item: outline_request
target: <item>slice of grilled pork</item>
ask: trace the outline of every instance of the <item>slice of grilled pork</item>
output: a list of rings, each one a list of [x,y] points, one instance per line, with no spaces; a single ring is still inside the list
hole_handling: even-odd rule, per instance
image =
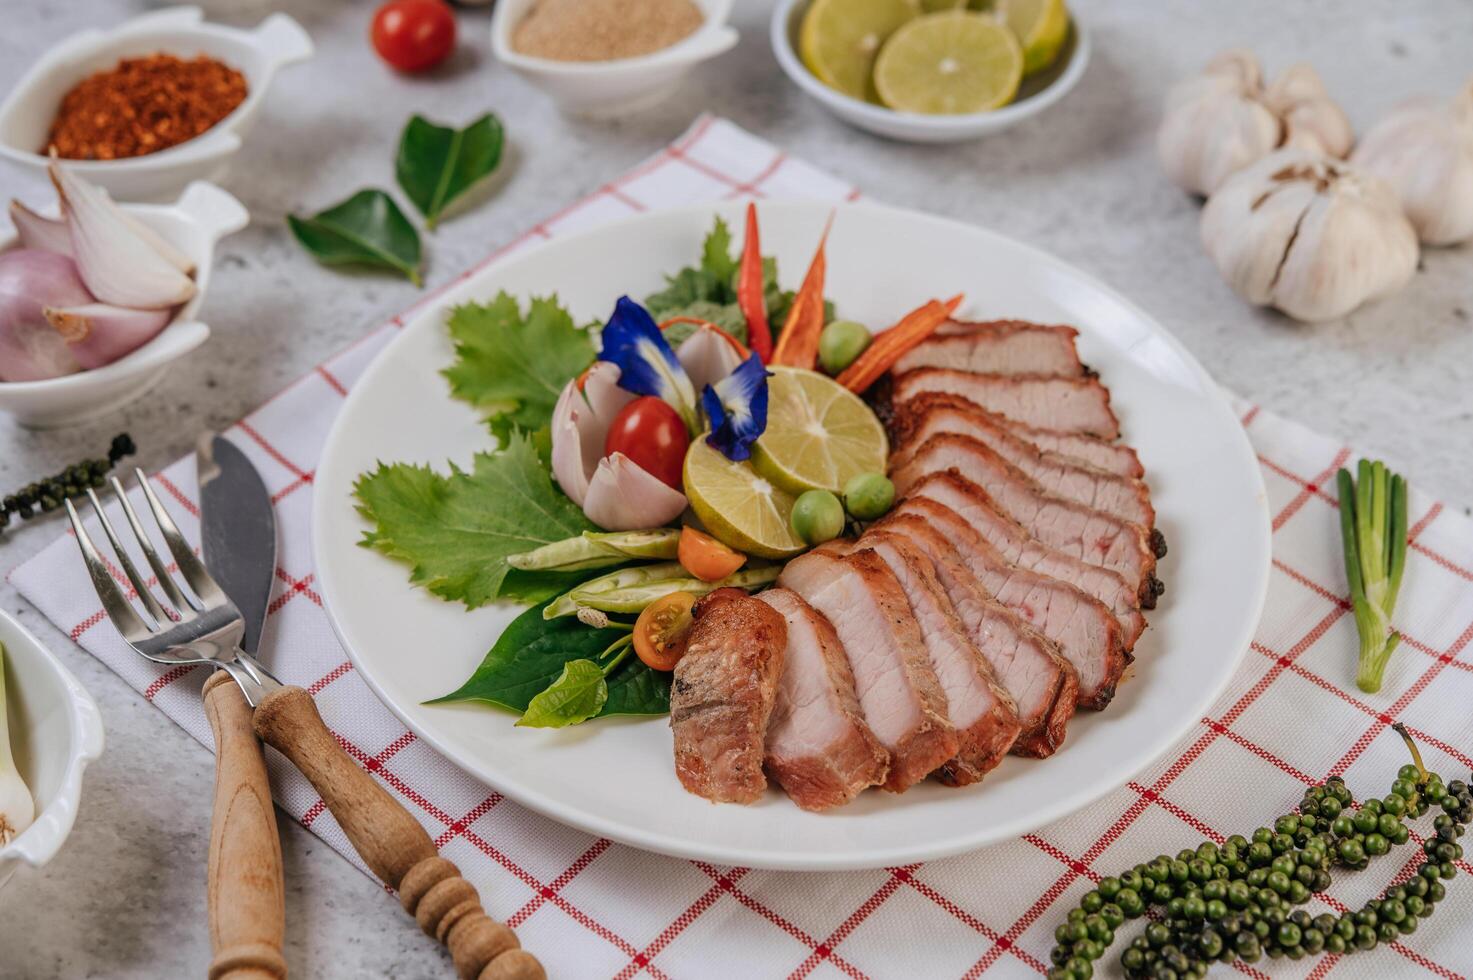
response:
[[[898,412],[911,399],[927,393],[943,393],[959,396],[979,407],[1032,427],[1092,435],[1112,440],[1119,436],[1119,424],[1110,407],[1109,391],[1095,377],[1069,378],[1028,375],[981,374],[944,368],[920,368],[895,375],[891,392],[891,401]]]
[[[950,324],[905,354],[894,367],[895,374],[928,366],[992,374],[1030,374],[1078,377],[1087,374],[1074,346],[1078,331],[1069,326],[1049,326],[1014,320]]]
[[[687,651],[675,667],[670,700],[677,777],[688,791],[715,802],[751,803],[761,797],[767,783],[762,768],[765,740],[783,665],[787,634],[785,619],[776,610],[736,589],[721,589],[697,601]]]
[[[817,811],[848,803],[863,789],[884,782],[890,757],[865,722],[855,690],[852,669],[831,624],[796,593],[781,587],[761,592],[757,598],[781,614],[787,623],[787,643],[784,664],[766,738],[765,768],[800,808]]]
[[[848,658],[866,723],[890,755],[890,767],[883,788],[899,793],[922,779],[957,754],[958,737],[947,717],[946,698],[928,659],[923,639],[899,584],[879,556],[864,552],[842,557],[815,550],[788,562],[777,583],[794,591],[831,622]]]

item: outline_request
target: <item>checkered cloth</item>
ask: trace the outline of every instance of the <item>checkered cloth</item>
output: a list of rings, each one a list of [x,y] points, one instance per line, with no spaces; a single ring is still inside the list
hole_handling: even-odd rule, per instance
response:
[[[1342,570],[1335,497],[1324,488],[1352,451],[1246,404],[1238,409],[1263,465],[1273,515],[1274,553],[1270,598],[1251,650],[1229,687],[1198,726],[1140,777],[1069,819],[975,854],[919,865],[853,873],[781,873],[715,866],[647,854],[558,825],[492,792],[420,743],[367,689],[336,640],[315,589],[308,531],[313,472],[342,397],[404,321],[406,312],[315,370],[231,429],[272,489],[281,531],[277,587],[262,643],[263,657],[285,681],[308,688],[344,747],[419,816],[443,852],[478,886],[491,912],[511,924],[554,976],[822,976],[923,977],[1030,976],[1044,972],[1055,926],[1097,878],[1166,852],[1252,828],[1295,805],[1306,785],[1340,773],[1357,793],[1384,793],[1406,753],[1387,725],[1403,720],[1445,778],[1466,777],[1473,766],[1473,657],[1473,521],[1418,493],[1412,499],[1409,560],[1396,624],[1406,636],[1379,695],[1361,694],[1352,683],[1356,639]],[[489,256],[478,269],[525,244],[647,209],[740,196],[851,200],[856,190],[724,121],[707,117],[657,156]],[[13,584],[48,617],[208,747],[212,743],[198,696],[206,670],[158,668],[132,653],[103,619],[72,541],[65,537],[13,572]],[[1451,978],[1473,971],[1473,945],[1467,941],[1473,884],[1457,880],[1444,907],[1413,936],[1369,954],[1238,967],[1252,976],[1373,977],[1429,973]],[[307,781],[273,755],[272,776],[279,806],[356,864],[357,856]],[[1362,902],[1417,861],[1416,847],[1310,901],[1314,913]],[[194,462],[185,459],[154,477],[189,536],[197,532]]]

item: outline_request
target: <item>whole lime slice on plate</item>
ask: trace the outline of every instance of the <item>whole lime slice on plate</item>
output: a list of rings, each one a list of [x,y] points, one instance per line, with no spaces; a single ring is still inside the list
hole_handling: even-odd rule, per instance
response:
[[[752,464],[758,474],[794,495],[817,488],[839,493],[850,478],[865,472],[884,472],[888,449],[886,432],[877,417],[859,397],[823,374],[790,367],[773,367],[770,379],[767,429],[754,445]]]
[[[941,12],[918,17],[897,30],[884,45],[874,65],[874,82],[881,100],[893,109],[926,114],[964,114],[988,111],[1011,102],[1023,77],[1023,49],[1012,31],[990,15],[966,12]]]
[[[691,444],[684,463],[683,482],[690,505],[710,533],[723,543],[748,555],[778,559],[792,557],[807,547],[791,528],[790,520],[795,497],[757,474],[749,462],[733,462],[709,445],[703,435]]]

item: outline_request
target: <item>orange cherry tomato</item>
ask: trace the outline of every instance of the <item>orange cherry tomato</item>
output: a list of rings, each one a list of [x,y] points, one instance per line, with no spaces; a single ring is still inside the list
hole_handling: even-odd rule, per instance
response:
[[[691,611],[696,599],[692,593],[682,591],[669,594],[654,601],[642,611],[636,622],[633,633],[633,645],[640,660],[654,670],[671,671],[684,654],[693,620]]]
[[[709,535],[686,525],[682,530],[678,546],[678,559],[681,565],[696,578],[706,582],[714,582],[725,578],[737,571],[747,560],[745,555],[731,548]]]

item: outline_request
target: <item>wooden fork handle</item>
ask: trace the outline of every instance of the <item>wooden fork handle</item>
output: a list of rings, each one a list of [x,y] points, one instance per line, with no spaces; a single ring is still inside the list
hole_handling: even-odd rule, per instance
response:
[[[426,932],[448,947],[460,980],[544,980],[545,972],[535,957],[521,949],[512,930],[486,916],[474,886],[462,877],[454,864],[440,856],[425,829],[383,787],[350,758],[324,724],[310,695],[300,687],[288,686],[270,694],[255,708],[254,730],[266,742],[281,751],[309,779],[363,860],[380,879],[398,891],[402,904]]]
[[[285,923],[282,855],[262,747],[252,727],[252,711],[238,687],[224,671],[217,671],[204,686],[204,708],[214,733],[217,763],[207,881],[209,923],[213,955],[208,974],[210,980],[285,980],[288,968],[282,953]]]

